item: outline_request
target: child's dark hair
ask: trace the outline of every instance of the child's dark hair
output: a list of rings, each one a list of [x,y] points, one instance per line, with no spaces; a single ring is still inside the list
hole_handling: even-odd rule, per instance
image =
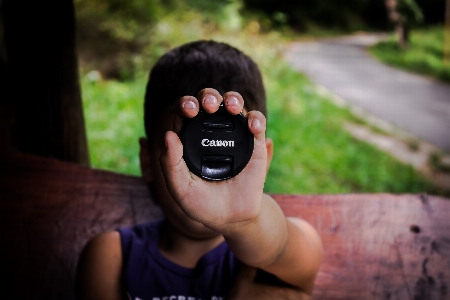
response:
[[[266,105],[265,92],[259,68],[251,59],[240,51],[226,44],[212,41],[198,41],[183,45],[170,51],[163,55],[152,69],[150,75],[146,90],[144,109],[144,120],[147,137],[151,136],[153,124],[161,110],[173,104],[184,95],[196,96],[199,91],[205,88],[215,88],[221,95],[231,90],[240,93],[244,99],[246,110],[259,110],[266,116]]]

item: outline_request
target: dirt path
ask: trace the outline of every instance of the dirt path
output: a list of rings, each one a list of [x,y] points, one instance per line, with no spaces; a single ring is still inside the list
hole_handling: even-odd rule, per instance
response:
[[[379,35],[357,35],[352,36],[309,42],[296,42],[292,44],[285,54],[286,59],[297,69],[306,74],[317,84],[324,87],[339,97],[369,113],[437,146],[450,153],[450,85],[421,76],[394,69],[379,62],[370,56],[365,48],[383,38]]]

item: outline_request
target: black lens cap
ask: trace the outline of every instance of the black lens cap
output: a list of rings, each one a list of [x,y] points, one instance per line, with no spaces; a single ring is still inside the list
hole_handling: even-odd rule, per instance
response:
[[[215,113],[209,114],[201,110],[196,117],[186,120],[182,128],[180,135],[181,141],[183,145],[183,157],[189,169],[198,176],[204,179],[217,181],[232,178],[241,172],[245,167],[249,161],[252,155],[254,146],[254,136],[250,132],[248,128],[248,122],[242,113],[235,115],[230,115],[222,104]]]

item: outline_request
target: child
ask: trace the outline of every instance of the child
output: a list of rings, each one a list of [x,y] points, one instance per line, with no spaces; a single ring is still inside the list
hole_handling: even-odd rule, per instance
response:
[[[77,284],[79,297],[83,299],[181,300],[214,299],[281,299],[278,297],[297,297],[302,293],[311,294],[315,277],[321,261],[322,249],[319,236],[311,226],[301,219],[285,218],[277,203],[269,196],[262,193],[273,150],[272,140],[265,138],[265,93],[260,73],[255,63],[240,51],[225,44],[208,41],[200,41],[184,45],[165,54],[152,69],[146,91],[144,111],[145,127],[148,139],[140,138],[140,160],[144,180],[150,184],[156,200],[165,215],[165,220],[100,234],[89,242],[80,259]],[[251,160],[242,172],[229,180],[215,182],[203,180],[190,172],[183,159],[183,148],[178,136],[184,119],[196,116],[200,107],[207,113],[214,113],[222,103],[233,116],[243,111],[248,119],[249,130],[254,136],[254,150]],[[253,284],[254,268],[259,268],[292,287],[283,289]]]

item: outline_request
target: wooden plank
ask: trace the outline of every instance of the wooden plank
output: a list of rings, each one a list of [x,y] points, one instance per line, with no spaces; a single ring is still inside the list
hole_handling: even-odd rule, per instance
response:
[[[54,160],[26,155],[16,155],[0,158],[0,236],[1,240],[0,271],[7,287],[5,299],[73,299],[73,284],[78,257],[86,242],[99,232],[159,218],[161,213],[158,207],[152,202],[149,189],[140,178],[91,169]],[[362,194],[358,195],[274,195],[286,215],[305,218],[317,228],[323,240],[325,251],[324,260],[317,279],[314,295],[316,299],[450,299],[450,201],[443,198],[421,195]]]
[[[5,286],[11,287],[3,290],[12,294],[4,299],[73,299],[73,284],[78,257],[87,241],[96,234],[119,227],[160,218],[160,211],[151,201],[148,188],[139,178],[114,174],[109,172],[94,170],[54,160],[23,155],[1,160],[0,171],[0,232],[1,244],[0,271],[6,280]]]
[[[316,284],[314,295],[317,299],[449,299],[450,275],[450,203],[448,199],[424,195],[361,194],[353,195],[287,196],[277,195],[276,199],[287,215],[302,217],[315,226],[321,235],[325,251],[324,260]]]

